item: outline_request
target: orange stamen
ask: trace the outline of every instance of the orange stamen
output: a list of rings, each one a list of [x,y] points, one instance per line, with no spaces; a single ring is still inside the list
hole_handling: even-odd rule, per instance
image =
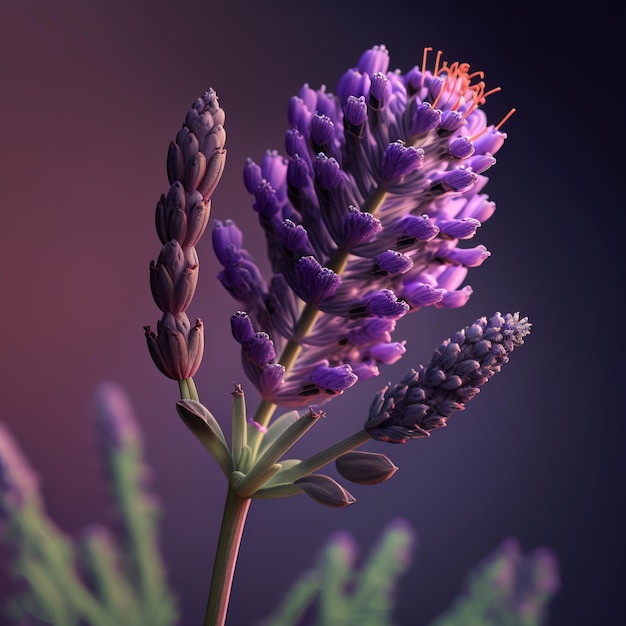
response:
[[[467,77],[469,81],[476,76],[479,76],[481,80],[484,79],[484,72],[480,71],[477,71],[473,73],[467,76]]]
[[[481,104],[484,104],[485,101],[488,96],[493,94],[494,93],[501,91],[501,87],[496,87],[487,92],[483,94],[482,95],[481,100]]]
[[[499,130],[506,121],[516,112],[516,108],[512,108],[503,118],[495,127],[495,130]]]
[[[421,69],[422,75],[424,75],[426,71],[426,64],[427,56],[429,51],[432,51],[432,47],[425,47],[423,53],[423,60]],[[423,77],[422,79],[422,85],[423,83]]]
[[[443,51],[439,50],[436,57],[435,66],[433,73],[434,76],[438,76],[439,70],[439,63],[441,58],[442,52]]]
[[[492,132],[499,131],[503,124],[516,112],[516,108],[512,108],[493,129]],[[468,137],[468,140],[473,142],[479,137],[489,130],[489,127],[485,127],[479,132],[472,136]]]
[[[470,64],[456,61],[450,64],[441,58],[443,51],[439,50],[436,56],[433,76],[439,78],[442,82],[440,91],[431,104],[433,108],[439,103],[445,90],[446,94],[444,105],[452,103],[451,110],[456,110],[461,106],[467,106],[463,114],[464,119],[477,108],[486,102],[487,97],[502,90],[498,86],[487,91],[484,79],[484,72],[480,71],[469,73]],[[499,130],[515,111],[514,107],[494,128],[494,132]],[[426,65],[428,52],[432,51],[432,47],[424,48],[422,68],[422,74],[426,73]],[[468,139],[473,141],[489,129],[486,128]],[[470,84],[473,78],[480,79],[476,84]]]

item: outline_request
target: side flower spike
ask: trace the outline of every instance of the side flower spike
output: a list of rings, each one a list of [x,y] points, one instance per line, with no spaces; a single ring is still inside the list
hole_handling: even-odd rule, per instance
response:
[[[522,345],[531,325],[526,318],[520,318],[519,313],[502,315],[497,313],[489,319],[483,317],[457,333],[454,337],[443,342],[435,352],[429,365],[409,372],[400,382],[391,388],[387,387],[378,393],[371,407],[365,428],[372,438],[392,443],[406,443],[408,439],[429,436],[432,429],[446,426],[447,418],[457,411],[464,409],[466,403],[478,393],[483,385],[508,362],[510,354],[516,346]]]
[[[196,373],[203,355],[204,339],[202,322],[198,319],[192,328],[185,312],[193,299],[198,279],[199,263],[195,246],[205,231],[210,213],[210,198],[222,174],[226,157],[224,124],[225,116],[214,90],[210,89],[200,98],[196,99],[187,113],[185,120],[174,141],[170,142],[166,163],[170,188],[167,194],[162,194],[156,208],[155,222],[157,233],[162,245],[157,261],[150,264],[150,283],[153,299],[163,314],[157,325],[157,332],[153,333],[150,326],[143,326],[150,354],[158,368],[165,376],[178,381],[189,379]],[[218,239],[221,259],[236,251],[232,243],[237,241],[237,229],[228,223],[221,238],[214,233],[214,241]]]

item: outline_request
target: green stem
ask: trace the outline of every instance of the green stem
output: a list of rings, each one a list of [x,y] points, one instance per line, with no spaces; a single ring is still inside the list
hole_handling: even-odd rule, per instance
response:
[[[232,455],[235,467],[240,470],[240,464],[243,451],[247,444],[247,432],[246,409],[243,390],[240,385],[236,385],[235,389],[232,394],[233,398],[232,417]]]
[[[196,401],[200,401],[199,400],[198,392],[192,377],[186,379],[178,381],[181,399],[187,399]]]
[[[190,396],[189,400],[190,399],[194,400],[199,402],[199,396],[193,378],[189,377],[191,378],[186,379],[188,385]]]
[[[226,618],[236,563],[245,523],[251,500],[241,498],[229,487],[224,510],[208,601],[205,617],[204,626],[224,626]]]
[[[371,440],[370,436],[365,430],[361,430],[336,444],[302,461],[279,475],[281,482],[293,482],[316,471],[317,470],[327,465],[343,454],[361,446]]]

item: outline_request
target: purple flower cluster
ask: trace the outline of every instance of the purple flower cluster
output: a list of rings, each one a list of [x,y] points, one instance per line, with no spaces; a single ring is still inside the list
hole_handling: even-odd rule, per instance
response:
[[[432,69],[427,69],[427,50],[422,63],[406,73],[389,70],[389,55],[385,46],[376,46],[363,54],[356,67],[343,74],[334,93],[305,86],[289,101],[285,156],[268,150],[259,165],[248,158],[243,174],[245,187],[254,197],[253,208],[265,233],[272,276],[267,282],[243,244],[243,234],[232,221],[218,222],[213,232],[214,251],[223,268],[217,277],[243,308],[232,319],[233,335],[241,345],[245,370],[266,401],[295,407],[326,400],[361,380],[378,375],[378,364],[393,364],[405,352],[404,343],[391,340],[398,319],[425,306],[452,308],[464,305],[473,290],[463,285],[469,267],[479,266],[490,254],[484,246],[464,247],[460,243],[473,237],[480,224],[491,216],[496,206],[481,192],[488,179],[484,176],[507,135],[488,123],[481,107],[488,95],[480,72],[470,73],[468,64],[440,62],[439,53]]]
[[[195,246],[206,229],[210,213],[210,198],[220,179],[226,159],[224,121],[225,117],[214,91],[210,90],[194,102],[176,139],[170,143],[167,156],[167,172],[171,190],[157,202],[155,221],[157,232],[163,246],[156,262],[150,264],[150,284],[153,297],[163,315],[157,326],[156,334],[146,325],[145,333],[150,353],[159,370],[169,378],[180,381],[192,377],[198,369],[203,355],[204,338],[202,321],[198,319],[192,327],[185,312],[194,296],[197,283],[199,265]]]
[[[523,338],[531,331],[527,318],[520,318],[518,314],[496,314],[488,320],[484,317],[458,332],[454,337],[443,342],[435,352],[428,367],[421,366],[417,371],[412,370],[397,384],[391,389],[387,387],[378,393],[371,407],[365,428],[372,438],[393,443],[405,443],[409,439],[429,436],[429,431],[446,425],[448,417],[455,412],[465,408],[465,404],[479,392],[479,388],[506,364],[514,348],[524,343]]]

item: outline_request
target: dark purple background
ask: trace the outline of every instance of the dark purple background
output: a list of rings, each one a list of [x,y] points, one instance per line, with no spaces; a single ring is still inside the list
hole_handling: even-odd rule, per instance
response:
[[[624,111],[609,106],[621,80],[612,19],[597,2],[588,14],[569,9],[555,16],[523,2],[505,10],[503,3],[331,2],[160,2],[0,0],[1,220],[0,272],[2,329],[0,419],[9,425],[41,477],[49,512],[73,536],[91,522],[111,522],[88,411],[94,387],[105,378],[121,383],[128,391],[145,435],[148,461],[154,469],[154,486],[164,507],[162,539],[172,584],[180,596],[186,626],[201,624],[226,485],[216,465],[175,416],[176,384],[160,376],[148,357],[141,326],[159,319],[148,288],[148,265],[161,249],[153,225],[154,204],[166,186],[165,153],[194,98],[213,85],[227,114],[229,161],[212,205],[215,219],[235,218],[246,230],[246,245],[260,260],[263,245],[240,174],[246,156],[260,160],[265,148],[283,148],[287,101],[304,82],[331,88],[364,49],[382,42],[391,50],[392,66],[406,71],[421,60],[424,45],[444,50],[444,59],[468,61],[503,91],[489,98],[486,111],[494,123],[514,105],[519,110],[504,128],[509,135],[486,189],[499,208],[476,237],[492,251],[492,258],[469,275],[475,294],[463,310],[425,310],[402,321],[397,337],[408,339],[408,353],[400,363],[326,407],[328,416],[302,444],[300,454],[311,453],[359,428],[375,391],[430,356],[439,341],[482,314],[520,310],[532,319],[534,331],[503,372],[443,431],[405,446],[368,445],[389,455],[401,469],[392,481],[376,487],[350,487],[358,502],[345,510],[329,510],[304,497],[252,504],[229,612],[232,626],[247,626],[268,614],[334,529],[349,529],[363,548],[373,544],[388,521],[402,515],[417,529],[420,543],[414,564],[402,581],[396,615],[400,625],[424,624],[444,609],[459,590],[466,571],[507,536],[519,536],[524,549],[551,545],[561,560],[563,588],[551,607],[551,625],[621,624],[624,581],[623,452],[624,446],[622,340],[616,303],[623,288],[623,190],[615,167]],[[227,424],[232,382],[244,380],[227,319],[237,307],[217,283],[209,236],[199,244],[201,283],[189,314],[205,321],[209,342],[197,382],[203,401]],[[7,586],[8,552],[3,550],[1,584]],[[248,391],[252,409],[258,397]]]

